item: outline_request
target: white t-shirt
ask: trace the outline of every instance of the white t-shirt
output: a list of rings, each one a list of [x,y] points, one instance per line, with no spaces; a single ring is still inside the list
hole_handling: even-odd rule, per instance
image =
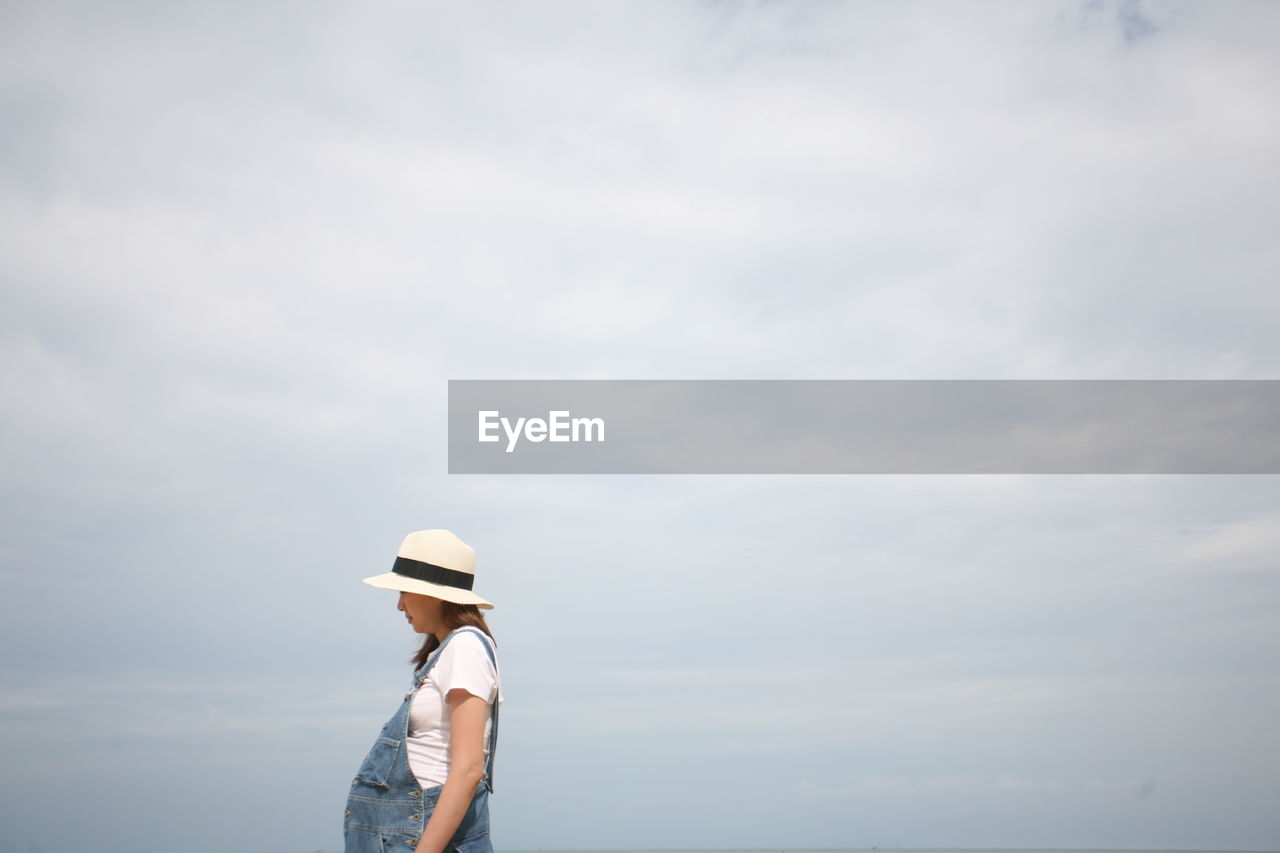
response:
[[[443,784],[449,769],[450,724],[446,696],[450,690],[460,688],[481,698],[490,706],[484,737],[484,748],[486,758],[493,715],[493,702],[503,702],[498,672],[484,648],[487,641],[469,629],[459,631],[444,648],[411,703],[409,717],[409,732],[406,748],[409,764],[420,785],[425,788]]]

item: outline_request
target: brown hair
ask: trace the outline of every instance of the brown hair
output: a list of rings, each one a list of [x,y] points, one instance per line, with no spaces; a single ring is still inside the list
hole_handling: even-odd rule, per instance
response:
[[[442,601],[442,618],[449,632],[464,625],[477,627],[497,643],[478,606],[474,604],[460,604],[448,601]],[[411,660],[416,670],[424,665],[430,655],[439,645],[439,640],[432,634],[428,633],[424,637],[422,645]]]

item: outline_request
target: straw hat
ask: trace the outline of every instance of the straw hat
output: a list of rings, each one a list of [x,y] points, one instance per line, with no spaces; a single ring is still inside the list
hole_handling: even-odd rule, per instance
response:
[[[378,588],[422,594],[461,604],[474,604],[483,609],[492,609],[493,605],[471,591],[474,580],[475,551],[451,532],[440,528],[410,533],[401,544],[391,572],[363,579],[364,583]]]

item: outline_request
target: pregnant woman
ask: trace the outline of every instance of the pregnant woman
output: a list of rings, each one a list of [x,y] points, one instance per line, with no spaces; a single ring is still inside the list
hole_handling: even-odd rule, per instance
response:
[[[489,833],[488,795],[493,791],[493,766],[501,691],[493,637],[480,611],[494,606],[471,591],[475,575],[475,551],[450,531],[435,529],[411,533],[402,542],[391,571],[363,580],[369,585],[399,592],[397,608],[424,640],[413,660],[415,669],[410,689],[364,759],[351,785],[344,821],[345,853],[446,853],[493,853]]]

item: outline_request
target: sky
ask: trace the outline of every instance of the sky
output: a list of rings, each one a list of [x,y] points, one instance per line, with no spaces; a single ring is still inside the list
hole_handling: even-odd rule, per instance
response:
[[[505,697],[491,809],[497,849],[924,847],[1280,849],[1280,484],[1275,476],[448,475],[448,379],[1280,379],[1280,57],[1280,4],[1230,1],[752,2],[329,3],[0,3],[0,683],[0,848],[16,851],[295,853],[338,849],[348,781],[405,689],[414,642],[390,594],[359,583],[388,569],[407,531],[447,527],[477,549],[477,592],[491,600]]]

